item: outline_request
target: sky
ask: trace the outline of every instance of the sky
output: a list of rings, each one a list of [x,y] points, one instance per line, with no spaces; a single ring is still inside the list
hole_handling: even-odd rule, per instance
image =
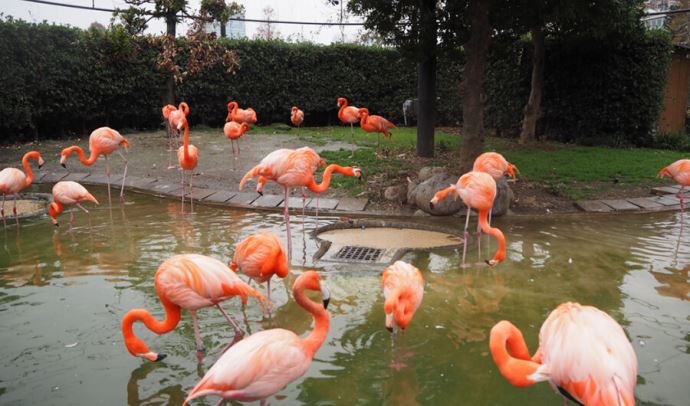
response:
[[[59,7],[50,5],[26,2],[21,0],[0,0],[0,13],[31,22],[40,22],[44,20],[53,23],[83,28],[87,28],[92,22],[96,21],[106,26],[110,23],[112,17],[111,13],[106,12]],[[263,9],[268,6],[272,7],[275,11],[273,19],[279,20],[339,22],[340,7],[329,5],[326,0],[236,0],[246,8],[246,18],[264,19]],[[303,25],[280,25],[275,26],[283,38],[288,36],[301,37],[309,41],[325,44],[329,44],[340,40],[341,36],[340,27],[326,27]],[[91,7],[93,3],[97,7],[113,9],[118,8],[127,8],[124,0],[51,0],[55,2],[75,4]],[[152,34],[162,33],[165,29],[164,22],[152,20],[147,31]],[[354,40],[361,27],[351,27],[345,26],[345,37],[346,41]],[[253,37],[259,23],[246,23],[246,31],[249,38]],[[189,0],[190,10],[197,11],[201,0]],[[185,33],[188,25],[184,23],[178,27],[178,33]],[[355,16],[348,19],[353,22],[361,21],[360,17]]]

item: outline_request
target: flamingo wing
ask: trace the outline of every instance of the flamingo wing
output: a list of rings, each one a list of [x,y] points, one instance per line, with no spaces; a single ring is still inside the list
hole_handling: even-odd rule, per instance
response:
[[[458,191],[463,202],[469,207],[477,209],[491,209],[496,195],[496,185],[495,180],[488,174],[483,172],[471,171],[460,177],[457,184]]]
[[[686,186],[690,186],[690,160],[686,159],[682,159],[675,162],[667,167],[673,178],[677,182],[682,185]]]
[[[353,106],[349,106],[344,109],[343,108],[343,113],[341,119],[341,120],[346,122],[349,123],[356,123],[360,118],[359,108]]]
[[[276,180],[279,184],[290,186],[305,186],[311,178],[313,180],[313,175],[321,161],[320,157],[315,151],[308,147],[303,147],[294,151],[282,162],[278,169],[280,174]]]
[[[116,150],[124,139],[124,137],[117,131],[108,127],[101,127],[92,132],[89,139],[89,147],[92,151],[95,148],[101,153],[109,154]]]
[[[62,181],[55,184],[52,190],[54,200],[62,204],[73,204],[85,200],[89,200],[94,197],[79,183],[72,181]]]
[[[508,168],[508,163],[502,155],[494,152],[482,153],[477,159],[476,157],[473,167],[473,171],[478,171],[485,172],[492,176],[496,180],[501,178],[506,172]]]
[[[7,194],[12,194],[17,193],[23,189],[25,185],[26,179],[26,174],[22,171],[16,168],[4,168],[0,173],[0,193]]]

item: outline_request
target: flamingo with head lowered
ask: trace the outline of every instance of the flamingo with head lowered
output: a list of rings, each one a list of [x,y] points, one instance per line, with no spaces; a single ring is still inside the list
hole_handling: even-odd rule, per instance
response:
[[[680,202],[681,214],[684,209],[684,198],[683,194],[685,186],[690,186],[690,159],[681,159],[661,169],[657,176],[661,178],[667,177],[672,179],[682,186],[676,195],[679,199]]]
[[[248,276],[257,283],[267,282],[266,290],[268,299],[270,302],[270,282],[274,274],[280,278],[285,278],[288,274],[289,270],[287,257],[284,249],[277,236],[270,232],[263,232],[252,234],[237,245],[230,267],[233,271],[239,270]]]
[[[107,183],[109,202],[111,201],[110,182],[110,169],[108,160],[108,156],[114,152],[118,153],[124,161],[124,168],[120,198],[122,201],[124,198],[124,189],[127,173],[128,161],[118,149],[121,145],[127,152],[129,144],[128,140],[117,131],[108,127],[102,127],[95,130],[90,134],[89,141],[89,145],[90,155],[88,159],[85,156],[84,150],[78,146],[72,146],[62,150],[61,155],[60,164],[66,168],[66,164],[70,155],[75,151],[78,155],[79,159],[82,164],[89,166],[93,165],[101,154],[105,158],[106,166]]]
[[[244,109],[240,109],[237,103],[233,101],[227,104],[228,114],[226,118],[226,122],[230,121],[234,121],[238,123],[251,123],[255,124],[257,121],[257,117],[256,113],[253,108]]]
[[[33,173],[29,163],[29,159],[35,159],[38,163],[39,170],[45,162],[38,151],[31,151],[23,155],[22,164],[24,168],[25,172],[11,167],[3,169],[0,173],[0,192],[3,196],[3,202],[0,212],[3,222],[5,222],[5,216],[4,209],[6,194],[14,195],[14,201],[13,212],[17,224],[19,224],[18,216],[16,208],[17,194],[21,191],[29,186],[33,181]]]
[[[79,183],[72,181],[60,181],[55,184],[52,189],[53,201],[49,207],[49,215],[52,219],[54,226],[60,226],[57,220],[57,216],[64,210],[64,205],[75,205],[88,214],[88,210],[81,205],[80,203],[84,201],[89,201],[98,205],[99,204],[95,197],[90,193]],[[70,210],[70,226],[73,225],[74,220],[73,207]]]
[[[461,176],[455,185],[451,185],[447,188],[437,192],[430,202],[431,209],[439,201],[452,194],[456,200],[459,196],[468,208],[465,225],[462,263],[464,267],[465,262],[467,243],[469,235],[468,229],[469,223],[469,209],[473,208],[478,211],[479,224],[481,228],[485,233],[496,237],[499,243],[499,247],[493,259],[486,261],[491,267],[501,262],[505,259],[505,238],[502,232],[497,228],[491,227],[488,223],[488,214],[492,207],[496,194],[496,182],[488,173],[472,171]]]
[[[242,332],[235,321],[220,307],[220,302],[239,296],[246,305],[248,296],[254,296],[262,307],[271,306],[269,301],[243,281],[223,263],[213,258],[195,254],[185,254],[171,257],[161,264],[154,277],[155,288],[165,311],[166,317],[163,321],[156,320],[146,309],[133,309],[126,313],[122,321],[122,331],[126,348],[133,356],[141,357],[150,361],[160,361],[167,355],[152,352],[143,340],[134,335],[133,324],[139,320],[150,330],[159,335],[173,331],[181,319],[181,309],[187,309],[190,313],[193,325],[197,352],[204,352],[196,312],[201,308],[213,306],[217,307],[235,331],[237,336],[241,336]]]
[[[221,397],[220,405],[226,400],[235,400],[245,402],[260,400],[261,406],[266,405],[266,399],[307,372],[314,356],[325,340],[329,331],[329,316],[326,309],[331,297],[325,283],[315,271],[307,271],[297,278],[292,289],[295,302],[314,316],[314,329],[307,337],[301,338],[291,331],[278,328],[261,331],[250,336],[237,343],[222,355],[190,392],[185,400],[184,405],[196,398],[209,395]],[[314,302],[306,296],[305,290],[320,291],[322,296],[322,304]]]
[[[401,261],[396,261],[394,264],[386,268],[382,276],[382,282],[385,300],[384,305],[384,309],[386,316],[385,322],[386,328],[393,333],[396,325],[404,332],[411,321],[414,314],[421,304],[424,293],[424,281],[421,272],[415,267],[408,263]]]
[[[249,129],[249,125],[245,122],[241,124],[233,121],[225,122],[224,129],[224,133],[227,138],[230,139],[233,152],[233,155],[235,155],[235,143],[237,143],[237,148],[236,157],[240,155],[239,140]]]
[[[584,306],[577,303],[563,303],[553,310],[540,329],[539,338],[539,347],[534,356],[530,355],[522,334],[513,324],[505,320],[498,323],[491,329],[489,346],[493,359],[502,375],[515,387],[527,387],[541,381],[547,381],[567,399],[585,405],[630,406],[635,405],[634,388],[636,384],[638,363],[635,353],[621,326],[606,313],[592,306]]]

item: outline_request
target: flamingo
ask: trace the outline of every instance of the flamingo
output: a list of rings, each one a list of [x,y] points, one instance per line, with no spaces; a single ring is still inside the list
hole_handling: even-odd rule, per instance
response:
[[[262,308],[272,305],[265,297],[245,283],[223,263],[213,258],[196,254],[184,254],[171,257],[161,264],[154,277],[155,289],[165,310],[166,318],[162,321],[156,320],[146,309],[133,309],[126,313],[122,320],[122,331],[126,347],[132,356],[145,358],[150,361],[159,361],[165,358],[166,354],[152,352],[144,342],[133,334],[133,324],[137,321],[142,321],[148,329],[159,335],[172,331],[179,323],[181,316],[181,308],[189,311],[193,325],[197,352],[204,353],[196,312],[203,307],[216,306],[226,319],[237,335],[242,336],[241,331],[234,320],[220,307],[220,302],[230,299],[235,296],[240,296],[243,303],[247,304],[247,296],[254,296]]]
[[[288,256],[292,250],[289,220],[289,187],[306,187],[317,194],[323,192],[328,188],[333,170],[347,176],[357,176],[361,178],[361,169],[354,167],[343,167],[336,165],[329,165],[324,172],[321,184],[316,184],[314,180],[314,173],[319,165],[325,163],[316,152],[310,148],[304,147],[296,150],[280,149],[270,153],[256,166],[247,172],[242,179],[239,186],[239,190],[243,189],[247,181],[251,178],[258,177],[261,182],[262,178],[274,181],[285,189],[284,212],[286,223],[288,243]]]
[[[368,133],[375,132],[377,133],[377,146],[380,145],[380,138],[379,133],[383,133],[386,138],[391,139],[391,135],[387,129],[398,129],[393,123],[382,117],[377,115],[369,115],[369,112],[367,108],[359,108],[360,116],[360,125],[363,130]]]
[[[351,135],[353,144],[355,144],[354,131],[353,125],[359,121],[360,117],[360,112],[358,107],[352,106],[348,106],[348,102],[346,98],[341,97],[337,99],[337,106],[340,108],[338,112],[338,118],[344,123],[349,123],[351,126]]]
[[[478,211],[479,224],[481,228],[485,233],[496,237],[499,243],[499,247],[493,258],[486,261],[489,266],[493,266],[501,262],[505,259],[505,239],[503,234],[498,228],[494,228],[489,225],[487,220],[489,211],[491,210],[496,194],[496,183],[492,177],[487,173],[475,171],[471,171],[461,176],[455,185],[451,185],[447,188],[437,192],[430,202],[431,209],[439,201],[445,198],[453,192],[455,201],[459,195],[468,209],[468,213],[465,224],[464,233],[463,255],[462,262],[464,267],[465,262],[467,242],[469,235],[468,231],[469,221],[469,209],[473,208]]]
[[[61,155],[60,164],[65,168],[68,159],[71,153],[76,152],[81,163],[85,165],[90,166],[94,164],[100,155],[104,156],[106,163],[106,173],[108,180],[107,184],[109,201],[111,201],[110,180],[110,170],[108,157],[111,153],[116,152],[120,155],[125,164],[120,195],[120,199],[124,200],[124,189],[127,172],[128,162],[124,155],[117,149],[121,145],[127,152],[129,145],[129,141],[117,131],[108,127],[102,127],[95,130],[90,134],[89,143],[90,157],[86,159],[85,154],[82,148],[78,146],[71,146],[62,150]]]
[[[394,326],[397,325],[404,331],[409,324],[414,314],[419,307],[423,298],[424,292],[424,281],[421,272],[415,267],[408,263],[401,261],[396,261],[394,264],[386,268],[382,276],[382,282],[385,300],[384,309],[386,316],[385,326],[390,332],[394,332]]]
[[[64,210],[64,205],[75,205],[88,214],[88,210],[81,205],[80,202],[85,201],[89,201],[98,205],[99,203],[93,195],[87,191],[87,189],[77,182],[71,181],[60,181],[55,184],[52,189],[53,201],[49,207],[49,215],[52,219],[54,226],[60,226],[57,220],[57,216]],[[73,225],[74,220],[73,207],[70,207],[70,226]]]
[[[230,121],[225,123],[224,128],[224,133],[227,138],[231,140],[232,150],[233,148],[233,156],[235,153],[235,141],[237,144],[237,155],[239,156],[240,152],[239,143],[239,138],[242,137],[245,132],[249,130],[249,125],[245,122],[240,124],[234,121]]]
[[[541,381],[547,381],[567,399],[586,405],[630,406],[635,404],[634,389],[636,382],[638,365],[636,355],[621,326],[606,313],[594,307],[568,302],[560,305],[551,313],[540,329],[539,338],[539,349],[531,358],[521,332],[511,323],[505,320],[498,323],[491,330],[489,343],[492,356],[502,375],[515,387],[526,387]]]
[[[179,144],[178,138],[179,134],[178,126],[182,117],[186,117],[189,113],[189,107],[186,102],[181,102],[178,108],[172,105],[165,105],[162,110],[164,118],[166,119],[169,142],[168,152],[169,151],[168,169],[175,168],[172,164],[170,152],[173,150],[172,143],[173,137],[175,141],[175,148],[178,148]]]
[[[189,145],[189,124],[185,117],[182,117],[178,125],[178,131],[184,127],[184,141],[183,146],[179,147],[177,154],[179,164],[182,169],[182,190],[181,194],[182,204],[182,212],[184,212],[184,198],[185,194],[184,177],[184,172],[188,170],[190,173],[190,213],[193,213],[193,171],[196,167],[198,163],[198,149],[193,145]]]
[[[33,173],[29,163],[29,159],[35,159],[38,163],[39,170],[43,166],[44,162],[39,152],[35,151],[29,151],[22,157],[22,164],[26,173],[18,169],[10,167],[3,169],[0,173],[0,192],[3,196],[2,208],[0,210],[3,222],[5,222],[5,217],[4,208],[6,196],[8,194],[14,195],[14,202],[13,211],[17,225],[19,222],[16,208],[17,194],[31,184],[33,180]]]
[[[267,282],[267,297],[270,302],[270,282],[273,275],[276,275],[281,278],[285,278],[289,272],[287,259],[284,248],[275,234],[268,232],[262,232],[251,235],[238,244],[232,261],[229,267],[235,272],[239,269],[257,283]]]
[[[315,354],[323,343],[329,331],[329,316],[326,309],[331,298],[325,282],[320,281],[320,275],[314,271],[307,271],[296,279],[292,290],[295,301],[314,316],[314,329],[304,340],[291,331],[279,328],[266,330],[253,334],[236,344],[223,354],[189,393],[184,404],[200,396],[214,395],[222,398],[219,404],[226,400],[251,401],[260,400],[262,405],[266,405],[266,398],[278,392],[307,371]],[[323,307],[305,296],[304,290],[321,291]]]
[[[256,123],[257,121],[256,112],[252,108],[244,109],[240,109],[237,103],[233,101],[227,104],[228,114],[226,118],[226,122],[230,121],[234,121],[240,123],[246,122],[247,123]]]
[[[304,119],[304,112],[297,107],[296,106],[292,106],[291,111],[291,121],[293,125],[299,128],[301,125]]]
[[[667,166],[660,170],[657,176],[661,178],[667,177],[672,179],[681,185],[679,192],[676,195],[680,200],[681,214],[684,209],[684,204],[683,191],[685,186],[690,186],[690,159],[681,159]]]

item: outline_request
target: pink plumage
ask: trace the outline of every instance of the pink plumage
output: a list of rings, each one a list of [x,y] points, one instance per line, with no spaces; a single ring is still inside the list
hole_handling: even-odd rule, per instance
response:
[[[424,293],[424,281],[421,272],[415,267],[408,263],[401,261],[396,261],[394,264],[386,268],[382,276],[382,282],[385,302],[384,303],[384,309],[386,316],[385,326],[392,332],[395,325],[399,326],[402,330],[406,329],[414,314],[421,304]]]
[[[475,160],[473,166],[473,171],[485,172],[492,176],[497,181],[502,178],[506,174],[508,174],[514,178],[516,177],[516,167],[507,161],[501,154],[494,152],[489,152],[479,155]]]
[[[678,183],[683,186],[690,186],[690,159],[681,159],[667,166],[660,171],[658,175],[660,177],[667,177],[671,178]]]
[[[71,181],[60,181],[54,185],[52,190],[53,200],[49,207],[49,215],[56,226],[58,226],[57,217],[64,209],[64,205],[76,205],[84,211],[88,213],[86,209],[79,204],[83,201],[88,201],[99,204],[95,197],[89,193],[87,189],[77,182]],[[73,207],[70,211],[70,225],[74,222]]]

